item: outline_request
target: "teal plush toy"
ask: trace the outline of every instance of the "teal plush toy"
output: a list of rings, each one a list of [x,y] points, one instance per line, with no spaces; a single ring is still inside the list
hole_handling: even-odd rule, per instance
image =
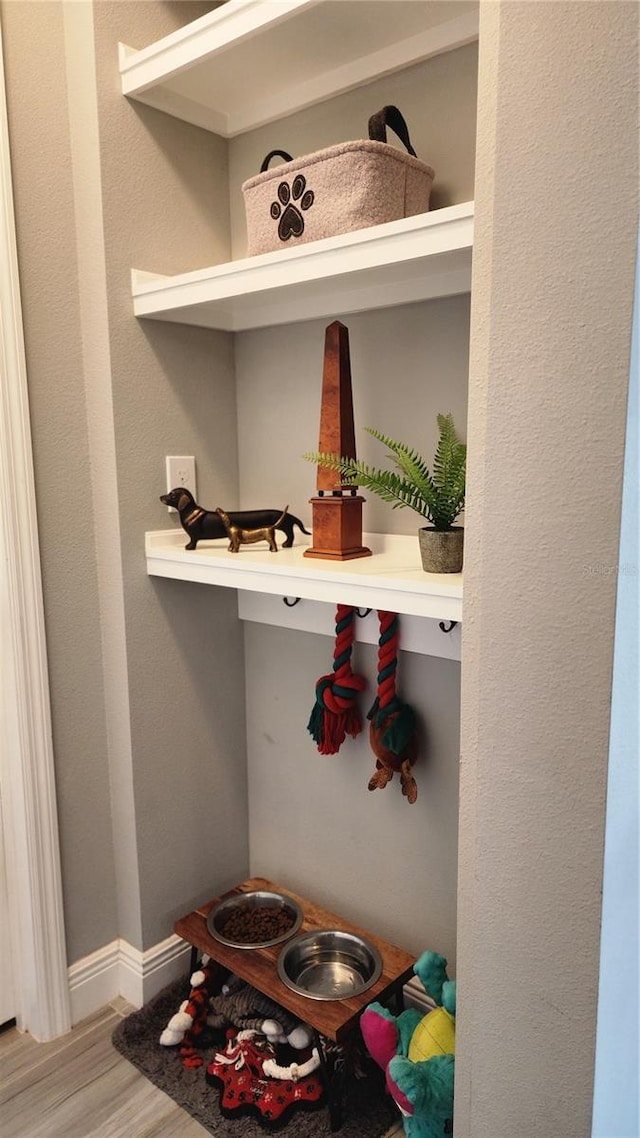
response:
[[[361,1017],[361,1030],[368,1052],[385,1072],[388,1089],[402,1113],[406,1138],[440,1138],[453,1133],[453,1115],[456,985],[447,978],[445,958],[433,952],[424,952],[414,966],[414,971],[421,981],[427,993],[439,1006],[424,1016],[417,1009],[409,1008],[396,1017],[378,1003],[370,1004]]]

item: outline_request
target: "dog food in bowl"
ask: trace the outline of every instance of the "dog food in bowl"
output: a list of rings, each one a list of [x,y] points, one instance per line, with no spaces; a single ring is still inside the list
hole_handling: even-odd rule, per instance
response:
[[[302,922],[302,912],[295,901],[283,894],[264,891],[255,891],[234,896],[223,901],[210,912],[207,921],[208,932],[219,942],[231,947],[246,948],[268,947],[281,942],[298,930]]]

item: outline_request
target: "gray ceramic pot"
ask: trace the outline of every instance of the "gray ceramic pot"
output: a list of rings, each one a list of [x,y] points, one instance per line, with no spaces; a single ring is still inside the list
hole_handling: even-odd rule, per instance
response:
[[[448,531],[438,531],[430,527],[425,527],[418,530],[419,542],[423,568],[426,572],[437,573],[458,573],[462,571],[464,527],[454,527]]]

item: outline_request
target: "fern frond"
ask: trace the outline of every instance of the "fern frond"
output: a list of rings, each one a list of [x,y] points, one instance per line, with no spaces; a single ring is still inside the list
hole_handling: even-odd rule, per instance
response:
[[[431,510],[437,507],[437,497],[433,481],[426,462],[422,456],[416,451],[373,428],[365,428],[365,430],[390,451],[389,457],[404,476],[413,483]]]
[[[452,490],[460,472],[464,468],[466,460],[466,445],[460,442],[457,436],[451,413],[444,415],[438,415],[438,424],[440,432],[440,436],[434,460],[434,481],[447,497],[451,496]]]
[[[325,453],[307,453],[302,457],[322,468],[339,473],[346,486],[361,486],[373,492],[396,508],[407,507],[426,519],[438,530],[449,530],[464,507],[465,489],[466,445],[458,439],[451,414],[437,416],[440,435],[432,475],[421,453],[373,428],[364,428],[370,435],[387,448],[389,457],[399,473],[370,466],[356,459]]]
[[[437,416],[440,433],[439,441],[434,461],[434,480],[442,513],[442,528],[449,528],[464,506],[465,488],[466,446],[458,439],[451,414]]]
[[[318,452],[304,454],[304,458],[320,467],[341,473],[344,481],[347,485],[356,485],[370,490],[397,508],[410,508],[428,520],[432,521],[431,510],[418,489],[409,479],[404,478],[393,472],[372,467],[358,460]]]
[[[358,464],[354,460],[334,454],[315,452],[308,452],[303,454],[303,459],[310,462],[319,467],[342,474],[345,481],[353,481],[354,470],[351,469]]]

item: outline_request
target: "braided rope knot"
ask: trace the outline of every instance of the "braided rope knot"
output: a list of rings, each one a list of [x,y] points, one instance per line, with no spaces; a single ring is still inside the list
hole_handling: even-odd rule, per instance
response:
[[[354,637],[354,610],[352,606],[338,605],[336,613],[336,639],[334,653],[333,673],[322,677],[316,682],[314,706],[309,720],[308,729],[318,746],[320,754],[335,754],[348,734],[355,739],[362,729],[362,719],[357,703],[358,694],[366,688],[366,681],[364,677],[353,672],[351,666],[351,659]]]
[[[316,682],[316,701],[319,706],[335,714],[350,709],[357,699],[359,693],[366,689],[366,681],[363,676],[354,673],[339,679],[333,674],[323,676]]]

